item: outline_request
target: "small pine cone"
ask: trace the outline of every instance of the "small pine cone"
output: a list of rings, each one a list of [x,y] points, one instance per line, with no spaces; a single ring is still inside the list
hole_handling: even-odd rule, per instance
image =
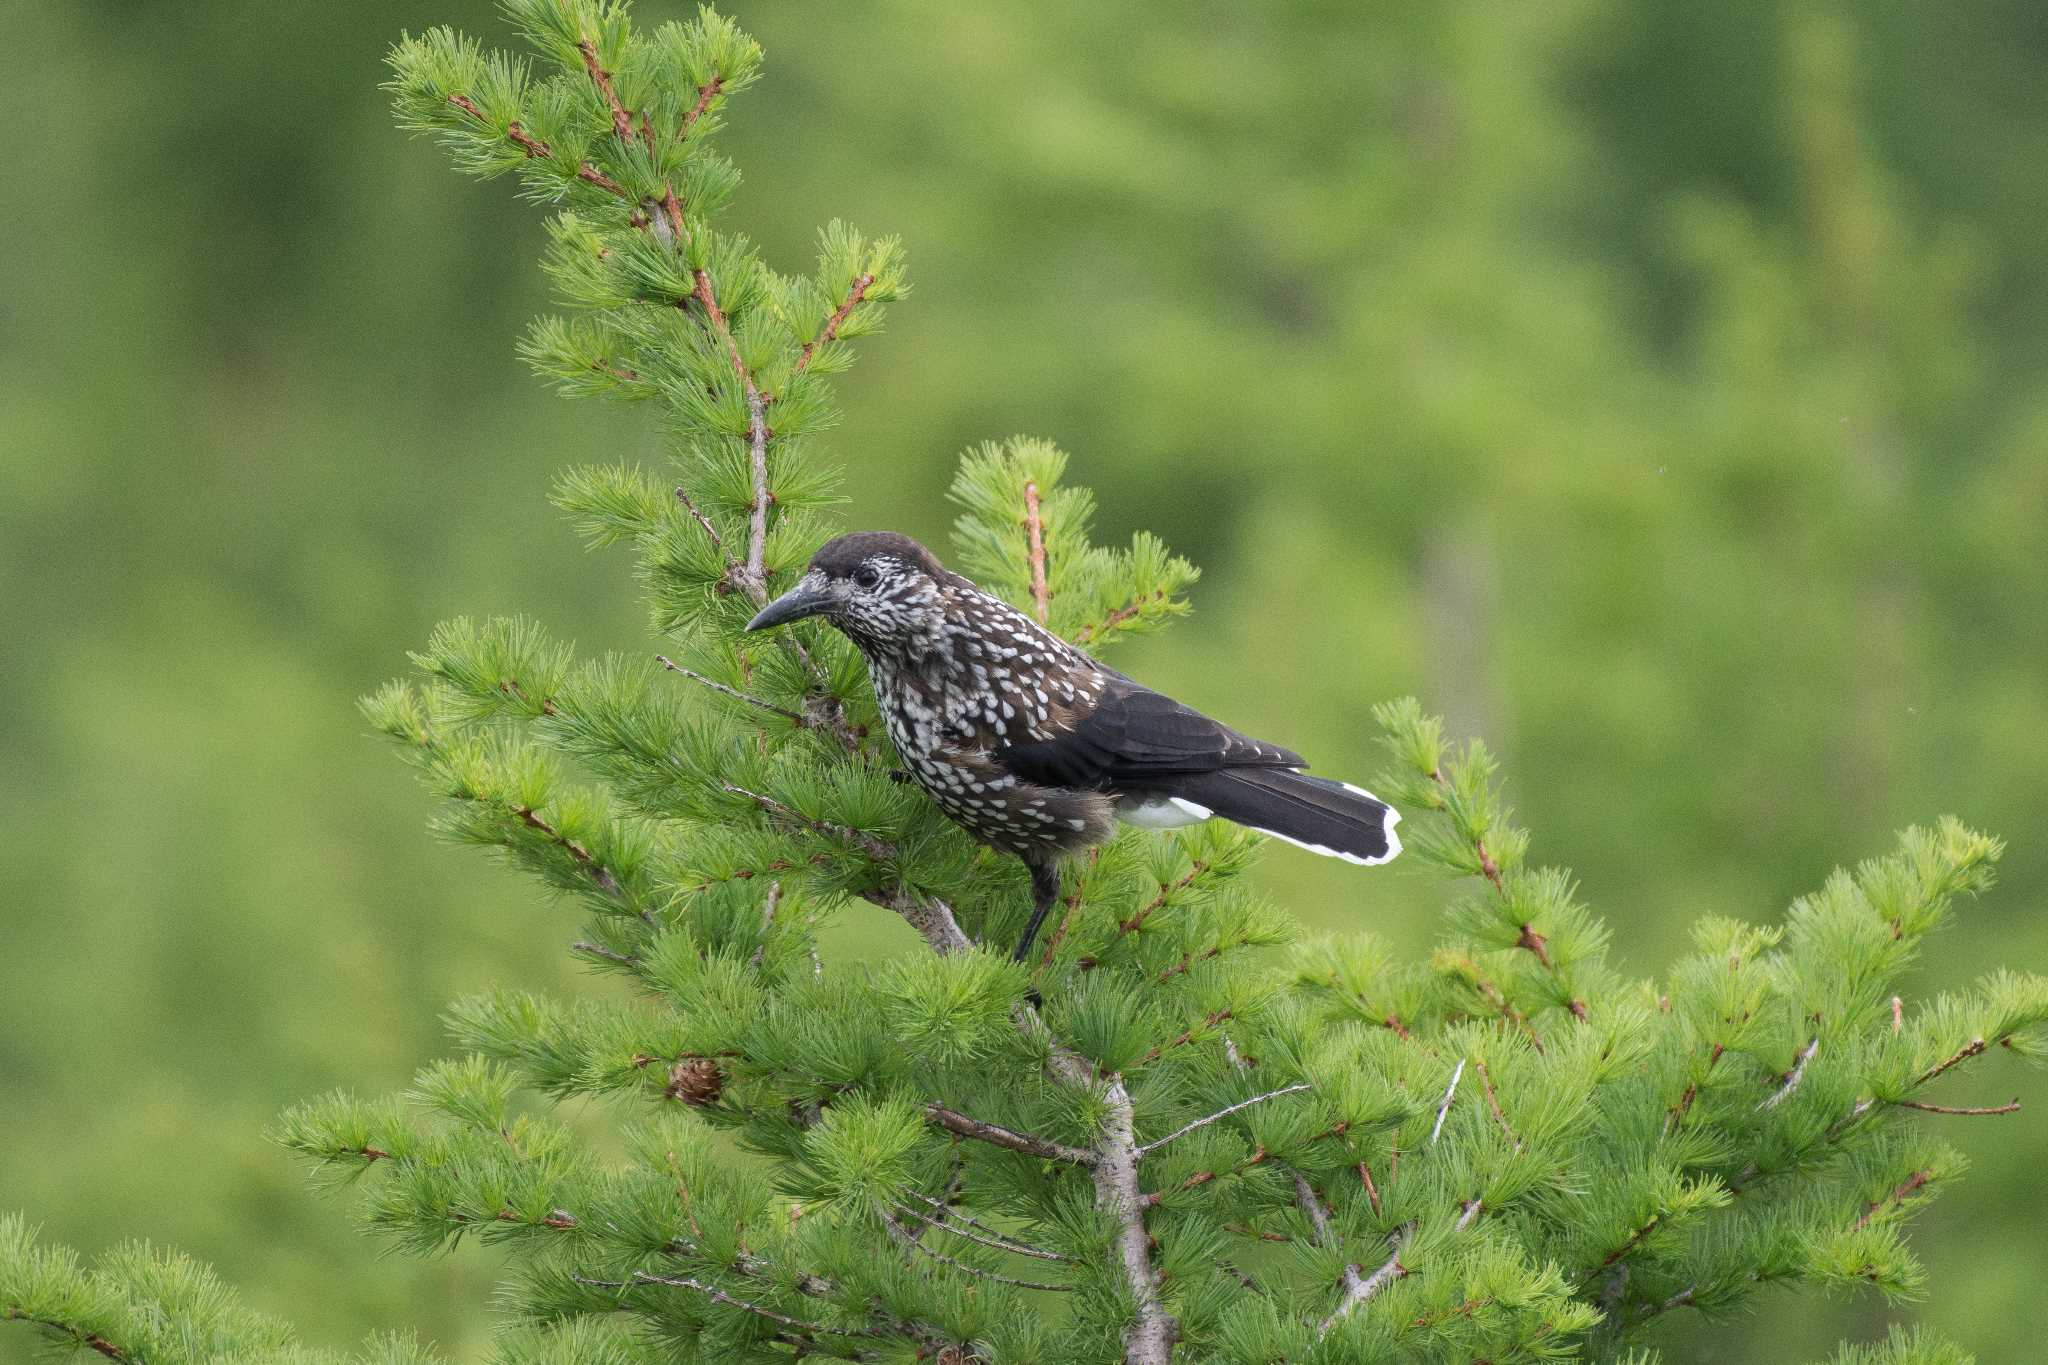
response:
[[[697,1057],[680,1060],[672,1067],[664,1094],[696,1107],[704,1107],[718,1102],[724,1088],[725,1076],[716,1062],[708,1058]]]

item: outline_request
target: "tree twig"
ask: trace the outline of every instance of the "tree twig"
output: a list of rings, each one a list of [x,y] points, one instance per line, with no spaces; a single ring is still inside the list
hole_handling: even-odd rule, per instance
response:
[[[1507,1119],[1498,1101],[1487,1064],[1483,1058],[1476,1058],[1475,1064],[1480,1076],[1485,1097],[1493,1116],[1508,1139],[1514,1151],[1518,1153],[1522,1150],[1522,1143]]]
[[[1000,1283],[1033,1290],[1064,1293],[1073,1291],[1073,1286],[1026,1280],[979,1268],[923,1246],[921,1242],[911,1240],[905,1244],[923,1255],[976,1277]]]
[[[1926,1112],[1949,1115],[1978,1116],[2000,1115],[2018,1111],[2022,1106],[2017,1096],[2013,1101],[2003,1105],[1987,1107],[1958,1107],[1937,1105],[1908,1099],[1894,1101],[1898,1106]]]
[[[799,825],[816,833],[851,844],[877,861],[890,861],[896,857],[897,851],[893,845],[852,827],[811,819],[775,798],[721,780],[720,786],[727,794],[745,797],[755,803],[762,811],[787,823]]]
[[[1797,1055],[1793,1067],[1784,1076],[1778,1089],[1758,1105],[1758,1111],[1773,1109],[1792,1095],[1802,1081],[1808,1064],[1817,1051],[1820,1044],[1820,1038],[1816,1034]]]
[[[1980,1037],[1974,1039],[1949,1057],[1925,1071],[1915,1082],[1915,1086],[1923,1085],[1964,1061],[1980,1054],[1986,1050],[1988,1045],[1984,1039]]]
[[[693,106],[684,116],[681,123],[680,134],[683,138],[687,138],[694,126],[706,111],[713,99],[717,97],[722,90],[724,79],[723,74],[715,74],[711,80],[698,89],[698,97]]]
[[[1309,1082],[1302,1082],[1277,1089],[1240,1101],[1189,1123],[1167,1135],[1137,1148],[1134,1156],[1141,1160],[1151,1153],[1185,1135],[1237,1112],[1272,1099],[1313,1089]]]
[[[1466,1064],[1465,1060],[1462,1056],[1458,1062],[1438,1108],[1429,1141],[1431,1145],[1435,1144],[1439,1137]]]
[[[715,547],[724,555],[725,547],[723,539],[716,527],[698,507],[684,487],[679,486],[673,491],[676,497],[705,532]],[[727,556],[728,565],[737,564]]]
[[[1347,1267],[1347,1284],[1345,1292],[1339,1303],[1318,1327],[1318,1337],[1326,1335],[1335,1325],[1376,1295],[1389,1284],[1406,1275],[1409,1271],[1400,1263],[1398,1248],[1389,1258],[1370,1274],[1361,1276],[1357,1266]]]
[[[665,655],[657,654],[656,659],[666,669],[686,677],[717,693],[788,719],[799,727],[808,727],[810,723],[807,717],[797,712],[721,683],[677,663]]]
[[[1046,573],[1046,553],[1043,536],[1040,494],[1036,481],[1027,481],[1023,488],[1031,588],[1036,618],[1040,625],[1047,623],[1049,610],[1049,592]]]
[[[627,967],[637,967],[640,959],[632,954],[622,953],[585,940],[577,940],[570,945],[573,951],[608,960]]]
[[[549,841],[564,849],[607,895],[623,902],[625,898],[624,890],[614,874],[579,843],[565,836],[530,807],[516,804],[511,810],[524,824],[538,832]]]
[[[576,1282],[597,1287],[623,1288],[627,1283],[686,1288],[699,1292],[716,1302],[744,1310],[798,1331],[843,1336],[874,1337],[886,1334],[875,1328],[850,1329],[838,1328],[785,1315],[758,1303],[731,1294],[713,1285],[689,1276],[656,1274],[635,1270],[630,1281],[622,1282],[598,1280],[572,1275]]]
[[[59,1320],[32,1316],[10,1309],[0,1310],[0,1320],[17,1320],[48,1328],[70,1338],[76,1344],[112,1360],[124,1362],[139,1362],[140,1358],[102,1336],[87,1329]]]
[[[1933,1177],[1933,1171],[1923,1169],[1913,1171],[1909,1177],[1886,1196],[1868,1205],[1865,1211],[1853,1225],[1853,1230],[1860,1230],[1868,1225],[1874,1216],[1885,1208],[1898,1205],[1906,1198],[1930,1182]]]
[[[612,74],[601,68],[595,43],[586,37],[577,43],[588,73],[608,105],[615,135],[622,140],[630,142],[633,136],[630,115],[623,105],[612,82]]]
[[[808,367],[816,350],[836,338],[841,327],[875,281],[873,274],[864,272],[854,279],[847,297],[827,319],[817,338],[803,344],[793,371],[800,374]]]
[[[1125,605],[1112,610],[1102,621],[1088,624],[1080,628],[1071,639],[1075,645],[1086,645],[1120,624],[1141,614],[1145,607],[1151,603],[1165,601],[1167,595],[1163,589],[1140,597]]]
[[[1088,1150],[1050,1141],[1014,1131],[1003,1126],[974,1119],[933,1101],[925,1106],[925,1115],[933,1122],[955,1134],[1043,1159],[1060,1161],[1090,1167],[1096,1163],[1097,1154]]]
[[[898,1212],[958,1237],[993,1249],[1051,1262],[1072,1262],[1074,1258],[1007,1238],[978,1223],[973,1226],[984,1228],[982,1233],[958,1225],[946,1217],[938,1217],[899,1205]],[[908,1191],[913,1195],[948,1213],[954,1212],[939,1201]],[[955,1217],[966,1217],[955,1213]]]

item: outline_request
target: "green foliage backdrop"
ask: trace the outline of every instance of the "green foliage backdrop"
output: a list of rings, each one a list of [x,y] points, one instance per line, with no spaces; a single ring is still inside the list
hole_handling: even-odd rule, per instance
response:
[[[1759,922],[1898,827],[1948,810],[2009,837],[2001,890],[1920,974],[1923,992],[2048,958],[2048,850],[2037,794],[2048,759],[2048,277],[2037,228],[2048,212],[2048,19],[2016,2],[1941,17],[1751,2],[1685,11],[1590,0],[1526,10],[1468,2],[1405,15],[1342,4],[980,7],[895,2],[733,7],[772,59],[725,144],[749,175],[733,215],[775,258],[807,259],[813,223],[835,213],[910,242],[919,286],[840,388],[851,520],[942,542],[957,451],[1023,429],[1057,439],[1099,497],[1103,540],[1149,528],[1205,568],[1192,620],[1118,662],[1337,771],[1372,769],[1370,702],[1412,691],[1503,751],[1522,819],[1615,917],[1617,958],[1642,973],[1669,962],[1694,914],[1743,907]],[[424,803],[363,734],[351,704],[441,618],[526,610],[590,650],[645,647],[635,589],[614,558],[589,559],[542,499],[560,465],[660,454],[637,414],[558,402],[529,378],[511,342],[543,306],[538,223],[390,129],[380,60],[400,28],[496,25],[485,0],[277,8],[226,0],[150,9],[81,0],[17,19],[28,66],[0,95],[18,167],[0,193],[14,264],[0,318],[0,765],[0,963],[0,1201],[87,1250],[140,1234],[189,1250],[322,1341],[412,1323],[460,1354],[481,1342],[488,1252],[423,1266],[374,1258],[259,1130],[284,1105],[335,1085],[392,1090],[440,1051],[443,1004],[497,982],[560,985],[571,924],[520,883],[423,837]],[[1916,1229],[1936,1294],[1919,1313],[1990,1360],[2019,1358],[2048,1252],[2034,1233],[2038,1130],[2026,1112],[1961,1133],[1978,1166]],[[1274,852],[1258,874],[1298,914],[1418,949],[1435,935],[1438,888]],[[1753,1341],[1740,1321],[1682,1360],[1807,1356],[1871,1331],[1867,1304]],[[2011,1095],[1991,1058],[1984,1102]]]

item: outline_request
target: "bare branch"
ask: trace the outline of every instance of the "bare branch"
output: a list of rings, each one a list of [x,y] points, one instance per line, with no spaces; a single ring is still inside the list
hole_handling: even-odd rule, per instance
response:
[[[936,954],[943,956],[972,950],[975,945],[960,928],[950,906],[940,898],[920,896],[899,885],[859,892],[863,899],[901,915],[925,940]]]
[[[1043,1159],[1062,1161],[1085,1166],[1093,1166],[1098,1158],[1094,1152],[1042,1139],[972,1118],[934,1102],[925,1107],[926,1116],[933,1122],[955,1134]]]
[[[1136,1149],[1135,1157],[1141,1160],[1149,1154],[1187,1134],[1244,1109],[1272,1099],[1313,1089],[1311,1083],[1301,1082],[1251,1097],[1191,1122],[1163,1137]]]
[[[629,967],[637,967],[640,959],[633,955],[616,951],[588,941],[579,940],[570,944],[572,951],[607,960]]]
[[[2006,1105],[1987,1107],[1955,1107],[1938,1105],[1906,1099],[1893,1102],[1902,1107],[1932,1113],[1967,1116],[1979,1116],[2000,1115],[2018,1111],[2022,1105],[2017,1097]]]
[[[746,378],[746,397],[749,414],[749,446],[753,491],[749,520],[749,536],[745,570],[750,581],[762,585],[764,593],[767,580],[765,561],[768,508],[772,500],[766,454],[768,435],[764,399],[751,380]],[[735,347],[734,362],[737,367],[740,361]]]
[[[1023,1288],[1051,1292],[1072,1292],[1074,1286],[1032,1281],[1008,1276],[976,1267],[925,1247],[919,1241],[911,1240],[905,1243],[914,1250],[932,1259],[979,1278]]]
[[[678,486],[675,490],[675,496],[705,532],[712,543],[722,554],[725,549],[723,538],[715,526],[693,501],[685,488]],[[728,565],[736,563],[728,557]]]
[[[993,1249],[1037,1259],[1055,1262],[1072,1262],[1074,1258],[1007,1238],[963,1215],[955,1213],[944,1204],[914,1191],[906,1192],[983,1230],[979,1233],[958,1225],[948,1218],[929,1215],[898,1205],[897,1212],[964,1239]]]
[[[788,719],[799,727],[807,727],[810,721],[802,714],[716,681],[687,667],[680,665],[665,655],[657,654],[656,659],[666,669],[686,677],[717,693]]]
[[[1347,1288],[1333,1312],[1318,1327],[1318,1336],[1325,1335],[1340,1321],[1376,1295],[1387,1286],[1408,1273],[1407,1268],[1400,1263],[1398,1248],[1389,1258],[1369,1275],[1360,1276],[1360,1267],[1348,1266],[1346,1272]]]
[[[845,1336],[881,1336],[886,1334],[876,1329],[841,1329],[785,1315],[758,1303],[735,1296],[715,1286],[688,1276],[659,1275],[637,1270],[627,1282],[597,1280],[571,1275],[576,1282],[597,1287],[622,1288],[628,1283],[688,1288],[703,1294],[715,1302],[747,1311],[800,1332]]]
[[[1432,1146],[1438,1140],[1465,1066],[1465,1059],[1460,1057],[1437,1111],[1429,1142]]]
[[[754,802],[762,811],[787,823],[801,826],[819,834],[851,844],[877,861],[888,861],[895,858],[897,851],[893,845],[851,827],[811,819],[776,799],[724,781],[719,784],[727,794],[742,796]]]
[[[1778,1089],[1758,1105],[1759,1112],[1774,1108],[1792,1095],[1802,1081],[1808,1064],[1817,1051],[1821,1041],[1816,1034],[1797,1055],[1793,1067],[1784,1076]]]

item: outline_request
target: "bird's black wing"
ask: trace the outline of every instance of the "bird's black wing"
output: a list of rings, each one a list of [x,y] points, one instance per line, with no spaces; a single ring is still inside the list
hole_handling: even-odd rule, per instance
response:
[[[1050,739],[997,748],[994,761],[1023,779],[1040,785],[1112,790],[1161,784],[1178,776],[1238,767],[1302,768],[1306,761],[1290,751],[1245,736],[1157,692],[1127,681],[1117,674],[1091,709],[1067,718],[1063,732]]]

